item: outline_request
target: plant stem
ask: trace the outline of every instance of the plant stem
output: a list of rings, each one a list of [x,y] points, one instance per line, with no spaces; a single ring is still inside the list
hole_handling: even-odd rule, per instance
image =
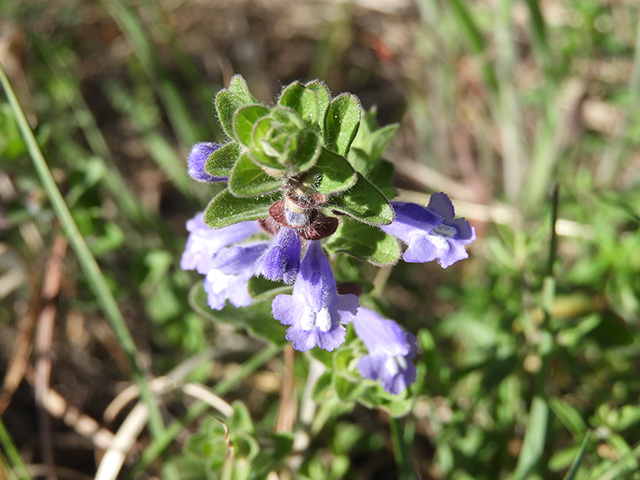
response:
[[[389,422],[395,459],[398,470],[398,480],[416,480],[416,476],[411,462],[410,449],[410,445],[408,445],[404,434],[404,429],[400,419],[395,417],[391,417]]]

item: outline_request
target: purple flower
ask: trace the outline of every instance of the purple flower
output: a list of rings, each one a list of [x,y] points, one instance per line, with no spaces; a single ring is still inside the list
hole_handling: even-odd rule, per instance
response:
[[[275,318],[283,324],[291,326],[287,330],[286,338],[293,342],[293,347],[300,351],[306,351],[316,346],[331,351],[345,341],[346,331],[343,325],[349,323],[355,316],[358,306],[358,299],[354,294],[338,295],[334,278],[329,263],[318,241],[309,241],[306,253],[302,261],[298,275],[294,285],[292,295],[279,295],[274,298],[272,305],[272,312]]]
[[[195,270],[201,274],[207,274],[214,256],[220,249],[234,243],[243,241],[252,235],[261,231],[257,222],[253,221],[242,222],[218,229],[213,229],[205,224],[203,218],[203,213],[200,213],[186,223],[187,229],[190,233],[181,260],[181,268],[184,270]]]
[[[236,307],[251,306],[252,300],[247,288],[247,283],[254,273],[254,263],[268,245],[265,240],[244,245],[224,248],[217,253],[211,261],[210,268],[205,278],[204,289],[207,294],[208,304],[212,309],[221,310],[224,306],[227,299]]]
[[[216,177],[205,172],[205,165],[208,157],[220,147],[220,145],[210,142],[202,142],[194,144],[188,156],[188,175],[193,179],[197,181],[210,183],[213,182],[224,181],[228,179],[228,177]]]
[[[294,282],[300,266],[300,259],[301,247],[299,234],[294,230],[282,226],[267,248],[257,260],[255,266],[255,271],[256,275],[262,275],[266,278],[275,281],[282,280],[289,285]]]
[[[426,208],[416,204],[403,202],[391,202],[395,212],[395,219],[390,225],[380,226],[382,230],[399,238],[409,245],[402,258],[407,262],[420,263],[428,262],[437,259],[440,265],[445,268],[460,260],[469,257],[464,246],[473,242],[476,238],[475,229],[463,218],[455,219],[454,207],[446,194],[440,192],[431,196],[429,204]]]
[[[360,373],[363,377],[373,380],[380,380],[384,389],[391,394],[399,394],[416,380],[416,368],[411,361],[416,355],[417,350],[416,337],[412,334],[403,330],[396,322],[382,317],[374,311],[360,307],[353,323],[357,334],[367,347],[369,354],[359,359],[357,366]]]

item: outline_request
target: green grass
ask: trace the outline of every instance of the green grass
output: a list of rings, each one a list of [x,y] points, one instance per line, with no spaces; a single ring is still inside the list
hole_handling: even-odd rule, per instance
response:
[[[224,432],[228,427],[234,447],[233,478],[249,478],[249,467],[296,471],[295,478],[421,478],[490,480],[639,478],[640,370],[640,193],[638,91],[640,76],[640,9],[630,1],[518,2],[418,1],[419,19],[337,4],[327,18],[310,3],[275,2],[271,8],[159,2],[41,2],[0,6],[21,35],[10,38],[7,60],[3,58],[0,104],[1,209],[0,288],[12,267],[28,273],[20,285],[1,291],[0,324],[2,338],[15,338],[21,318],[38,314],[40,283],[51,239],[63,230],[71,244],[57,306],[51,387],[97,421],[125,384],[137,384],[151,417],[122,475],[128,479],[140,474],[182,479],[201,478],[230,466]],[[411,403],[389,402],[378,412],[354,402],[357,392],[342,390],[331,396],[328,376],[311,374],[309,357],[296,355],[293,370],[294,397],[302,412],[291,433],[274,432],[280,410],[291,407],[281,396],[285,362],[268,306],[201,315],[188,303],[197,296],[197,276],[178,269],[186,234],[183,222],[204,208],[217,190],[188,180],[184,160],[193,141],[224,141],[211,104],[218,88],[237,70],[266,101],[288,82],[320,72],[335,94],[344,90],[359,95],[367,108],[377,102],[382,123],[402,122],[386,158],[398,163],[415,160],[454,181],[467,195],[455,207],[476,226],[480,238],[470,248],[470,259],[444,271],[436,265],[401,264],[376,276],[377,269],[351,262],[342,268],[374,282],[377,305],[419,337],[418,376]],[[0,466],[9,478],[28,478],[40,459],[35,401],[28,388],[20,389],[3,415]],[[212,420],[209,408],[182,395],[178,384],[160,399],[150,392],[149,381],[212,347],[216,356],[186,378],[206,385],[234,407],[233,417]],[[56,450],[56,465],[94,476],[94,450],[86,439]],[[416,176],[399,178],[403,193],[424,201],[433,180]],[[72,427],[56,422],[50,435],[81,436]],[[300,442],[311,436],[299,455],[290,454],[291,441]],[[410,411],[406,419],[388,419],[388,413],[407,407]],[[335,356],[336,369],[353,357],[351,350]],[[11,353],[9,347],[0,358],[5,372]],[[120,423],[103,426],[115,433]]]

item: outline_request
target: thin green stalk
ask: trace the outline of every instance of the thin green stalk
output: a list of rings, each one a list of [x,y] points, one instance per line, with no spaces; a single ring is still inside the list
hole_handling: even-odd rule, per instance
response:
[[[136,474],[145,471],[152,462],[167,449],[184,427],[204,414],[211,407],[207,404],[202,402],[197,402],[190,407],[182,418],[171,423],[162,434],[161,436],[155,439],[145,450],[141,456],[139,461],[135,467],[131,472],[128,478],[135,478]],[[213,389],[216,394],[222,396],[230,390],[236,385],[255,371],[266,362],[282,350],[281,346],[271,344],[266,347],[246,361],[238,371],[232,376],[218,383]]]
[[[545,22],[536,0],[526,0],[529,11],[532,49],[542,73],[543,82],[541,91],[543,114],[537,130],[525,193],[525,205],[530,209],[535,209],[543,198],[548,184],[566,141],[566,129],[560,127],[561,116],[555,103],[558,93],[558,83],[555,78],[551,51],[547,39],[547,31]]]
[[[587,447],[590,441],[592,433],[590,429],[586,434],[584,438],[580,449],[569,470],[563,479],[564,480],[574,480],[579,468]]]
[[[410,446],[405,439],[403,426],[400,419],[395,417],[391,417],[389,422],[395,459],[398,470],[398,480],[416,480],[416,477],[411,460],[410,450]]]
[[[162,432],[164,427],[159,408],[152,394],[139,362],[135,344],[120,310],[102,272],[80,232],[55,182],[19,102],[1,64],[0,67],[0,81],[14,113],[20,130],[42,184],[57,217],[64,229],[71,245],[85,274],[87,280],[112,327],[121,347],[126,354],[130,363],[134,380],[139,386],[142,398],[149,410],[149,427],[153,437],[159,436]]]
[[[0,442],[8,458],[12,465],[12,467],[20,479],[30,480],[31,478],[14,442],[5,425],[1,417],[0,418]],[[2,71],[0,65],[0,73]]]

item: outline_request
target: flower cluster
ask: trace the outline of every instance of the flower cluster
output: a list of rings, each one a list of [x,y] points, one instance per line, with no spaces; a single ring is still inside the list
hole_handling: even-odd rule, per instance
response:
[[[304,86],[297,83],[285,88],[276,107],[270,110],[253,99],[241,78],[234,77],[231,87],[218,95],[216,105],[223,128],[234,140],[222,146],[211,143],[196,143],[188,157],[188,175],[200,182],[228,181],[228,187],[217,195],[206,210],[187,222],[189,236],[180,267],[205,275],[204,288],[211,309],[221,310],[228,301],[237,308],[253,303],[248,286],[252,278],[261,276],[271,281],[292,286],[291,294],[277,294],[272,301],[272,316],[287,326],[286,337],[298,351],[305,351],[317,347],[331,352],[345,342],[348,324],[353,323],[356,333],[368,350],[368,354],[359,359],[356,366],[363,377],[380,381],[384,389],[394,395],[403,391],[416,379],[416,369],[412,362],[417,350],[416,338],[393,321],[359,305],[358,297],[337,285],[326,251],[351,253],[376,264],[393,263],[401,256],[405,261],[421,263],[437,260],[443,269],[468,256],[465,247],[475,239],[475,230],[464,218],[455,218],[453,205],[444,193],[433,194],[427,206],[403,202],[390,202],[377,186],[364,176],[375,177],[381,164],[380,154],[367,146],[388,142],[386,131],[374,130],[370,116],[356,138],[361,109],[352,96],[340,96],[331,101],[324,84],[313,82]],[[408,245],[403,254],[398,241]]]

